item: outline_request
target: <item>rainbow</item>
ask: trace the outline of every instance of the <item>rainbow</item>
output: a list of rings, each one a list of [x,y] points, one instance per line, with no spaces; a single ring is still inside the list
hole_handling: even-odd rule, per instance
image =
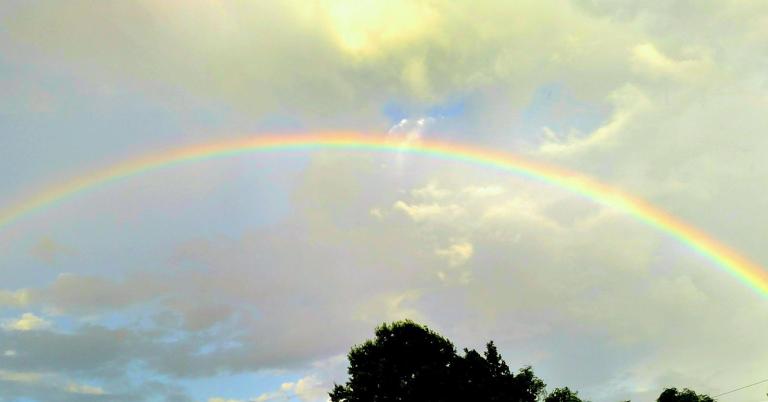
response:
[[[495,168],[556,186],[624,212],[656,229],[666,233],[726,271],[763,296],[768,297],[768,272],[757,264],[744,257],[700,230],[639,198],[633,196],[581,174],[523,159],[507,153],[476,148],[470,146],[432,140],[405,144],[392,141],[384,136],[376,136],[353,133],[326,133],[301,135],[258,136],[185,147],[132,159],[49,188],[16,204],[0,210],[0,231],[23,217],[52,206],[81,192],[135,175],[178,164],[259,152],[327,149],[390,152],[404,152],[470,163]]]

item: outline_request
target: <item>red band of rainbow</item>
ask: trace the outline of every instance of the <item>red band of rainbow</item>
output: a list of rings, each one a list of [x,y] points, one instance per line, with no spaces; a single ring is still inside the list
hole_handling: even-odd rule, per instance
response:
[[[439,158],[462,161],[484,166],[492,167],[551,184],[624,212],[653,227],[668,234],[730,274],[762,295],[768,298],[768,271],[724,245],[702,231],[639,198],[627,194],[581,174],[523,159],[508,153],[486,150],[469,146],[431,140],[405,144],[394,142],[383,136],[374,136],[351,133],[324,133],[301,135],[259,136],[192,146],[136,158],[71,180],[43,191],[17,204],[0,210],[0,230],[27,215],[51,206],[82,191],[111,182],[171,165],[254,152],[265,152],[281,150],[300,150],[335,149],[415,153]]]

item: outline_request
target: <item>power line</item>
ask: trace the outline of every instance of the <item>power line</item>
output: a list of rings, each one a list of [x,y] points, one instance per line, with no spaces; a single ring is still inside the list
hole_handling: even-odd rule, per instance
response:
[[[715,398],[732,393],[738,391],[757,385],[768,382],[768,379],[765,379],[751,384],[722,393],[718,395],[716,395],[712,398]]]

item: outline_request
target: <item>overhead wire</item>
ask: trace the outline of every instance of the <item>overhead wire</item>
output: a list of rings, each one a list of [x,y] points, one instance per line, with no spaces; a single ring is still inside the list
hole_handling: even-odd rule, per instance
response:
[[[768,382],[768,378],[760,381],[751,384],[740,387],[714,396],[713,398],[718,398],[718,397],[733,393],[753,386]]]

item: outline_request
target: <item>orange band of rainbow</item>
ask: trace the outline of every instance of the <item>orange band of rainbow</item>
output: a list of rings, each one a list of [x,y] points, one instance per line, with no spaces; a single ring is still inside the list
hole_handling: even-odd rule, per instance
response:
[[[254,152],[265,152],[281,150],[302,150],[331,149],[400,152],[406,152],[488,166],[545,182],[622,211],[668,234],[731,274],[762,295],[768,297],[768,272],[760,266],[737,253],[705,233],[641,199],[629,195],[581,174],[523,159],[507,153],[485,150],[464,145],[433,141],[405,144],[394,142],[382,136],[371,136],[352,133],[329,133],[300,135],[261,136],[186,147],[134,159],[109,167],[50,188],[17,204],[0,210],[0,230],[24,216],[53,205],[82,191],[128,177],[171,165]]]

